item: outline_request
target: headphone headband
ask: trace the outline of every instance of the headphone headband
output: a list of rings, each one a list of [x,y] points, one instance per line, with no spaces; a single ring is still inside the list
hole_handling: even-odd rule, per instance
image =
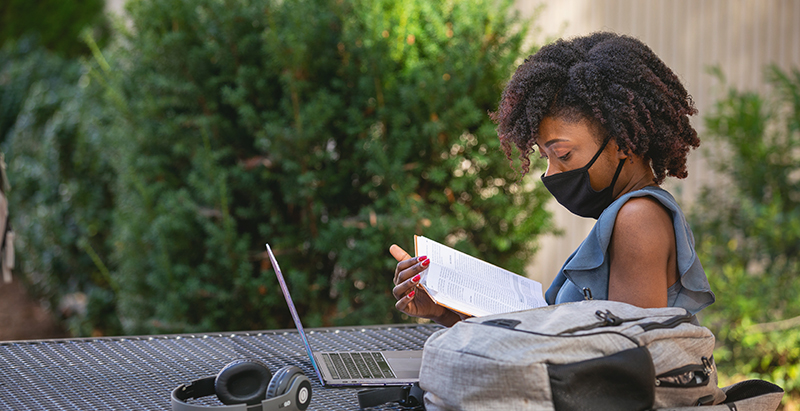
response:
[[[190,398],[194,399],[210,395],[215,394],[214,386],[215,376],[210,376],[178,386],[173,392],[173,396],[182,401],[184,401]]]
[[[172,411],[202,411],[208,409],[236,411],[305,411],[310,403],[312,390],[310,381],[298,367],[288,366],[279,370],[269,382],[269,390],[260,402],[250,405],[246,403],[230,403],[226,405],[210,406],[188,403],[187,399],[195,399],[214,394],[218,394],[217,380],[220,375],[205,377],[176,387],[171,394]],[[244,369],[251,368],[252,362],[238,360],[227,365],[220,373],[235,373]],[[272,376],[267,369],[266,375]]]

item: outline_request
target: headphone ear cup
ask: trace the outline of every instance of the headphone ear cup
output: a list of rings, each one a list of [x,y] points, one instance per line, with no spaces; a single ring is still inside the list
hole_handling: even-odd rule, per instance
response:
[[[302,370],[295,366],[285,366],[277,371],[270,382],[266,391],[266,398],[273,398],[284,394],[290,385],[290,383],[295,375],[299,374],[303,375]]]
[[[222,403],[228,405],[244,403],[248,405],[254,405],[259,403],[264,400],[267,387],[272,378],[272,374],[266,364],[260,361],[252,359],[240,359],[231,362],[221,369],[217,375],[214,384],[215,391],[218,398]]]
[[[299,380],[299,383],[295,400],[295,404],[299,411],[305,411],[310,404],[312,395],[312,387],[309,379],[305,375],[301,373],[302,374],[295,374],[291,379],[290,386],[294,384],[296,380]]]

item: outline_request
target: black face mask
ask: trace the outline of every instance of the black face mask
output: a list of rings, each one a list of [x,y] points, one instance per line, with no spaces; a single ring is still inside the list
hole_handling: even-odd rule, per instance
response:
[[[542,175],[541,179],[545,186],[560,204],[576,215],[597,219],[600,215],[613,201],[613,188],[624,164],[624,159],[621,159],[610,185],[601,191],[595,191],[590,184],[589,169],[599,157],[610,139],[606,139],[598,151],[587,165],[581,168],[560,173],[549,176]]]

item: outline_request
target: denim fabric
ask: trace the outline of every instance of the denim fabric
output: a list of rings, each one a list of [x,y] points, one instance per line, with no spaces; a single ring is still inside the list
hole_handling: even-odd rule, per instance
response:
[[[642,189],[627,193],[616,200],[602,213],[595,225],[583,242],[566,261],[544,296],[549,305],[584,300],[583,288],[589,288],[594,299],[604,300],[608,298],[609,261],[608,256],[608,249],[616,217],[620,209],[630,198],[648,196],[656,199],[672,212],[673,224],[675,232],[679,281],[668,289],[668,306],[685,308],[694,315],[715,301],[715,295],[711,290],[704,270],[695,252],[693,235],[681,209],[670,193],[658,187],[646,187]]]

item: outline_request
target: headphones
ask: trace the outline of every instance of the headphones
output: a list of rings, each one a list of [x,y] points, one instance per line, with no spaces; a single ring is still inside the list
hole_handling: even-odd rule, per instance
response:
[[[171,392],[172,411],[198,411],[208,408],[247,411],[305,411],[310,403],[312,391],[310,381],[297,366],[286,366],[278,370],[274,377],[265,363],[252,359],[240,359],[231,362],[222,368],[216,376],[211,376],[180,385]],[[186,399],[203,397],[214,394],[225,405],[209,407],[203,405],[186,403]]]

